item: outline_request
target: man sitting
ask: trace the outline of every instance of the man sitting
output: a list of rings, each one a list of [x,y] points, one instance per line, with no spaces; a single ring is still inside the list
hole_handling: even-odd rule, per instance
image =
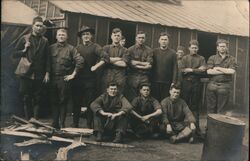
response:
[[[103,133],[107,131],[115,132],[115,137],[113,141],[113,142],[117,143],[122,142],[122,136],[126,130],[127,126],[127,115],[125,114],[129,113],[132,107],[128,100],[122,95],[123,94],[118,93],[118,88],[116,83],[109,83],[107,88],[107,92],[106,92],[100,96],[94,101],[91,103],[90,107],[94,113],[94,131],[97,132],[97,136],[96,141],[102,141],[103,137]]]
[[[144,137],[147,135],[152,135],[152,137],[157,137],[157,132],[159,132],[160,117],[159,116],[162,112],[160,103],[154,98],[150,95],[150,84],[146,83],[144,83],[139,86],[139,89],[140,95],[133,99],[132,104],[133,108],[131,112],[132,116],[131,117],[130,124],[132,129],[138,137]]]
[[[162,114],[164,129],[166,133],[170,138],[170,143],[176,143],[184,140],[189,138],[189,143],[193,143],[194,141],[193,134],[196,128],[195,125],[195,119],[192,113],[186,103],[183,99],[179,98],[180,94],[180,87],[173,85],[170,89],[170,97],[166,97],[166,98],[162,100],[161,105],[162,105],[163,115]]]

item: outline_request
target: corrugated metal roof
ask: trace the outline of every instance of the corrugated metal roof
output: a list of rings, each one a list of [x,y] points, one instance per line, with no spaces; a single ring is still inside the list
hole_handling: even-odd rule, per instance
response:
[[[32,24],[32,20],[36,15],[37,17],[37,13],[32,9],[21,2],[14,0],[2,0],[2,14],[1,19],[2,17],[2,23],[6,23],[22,25],[30,25]]]
[[[121,0],[117,1],[107,0],[86,0],[82,1],[72,0],[63,1],[57,0],[50,0],[50,2],[65,11],[80,13],[84,13],[99,16],[107,17],[124,20],[138,22],[142,22],[152,24],[159,24],[167,26],[172,26],[182,28],[194,29],[207,32],[219,33],[226,34],[244,36],[249,36],[249,20],[246,19],[239,10],[235,1],[196,1],[198,0],[190,1],[182,1],[182,5],[172,5],[167,3],[150,1],[136,0]],[[249,10],[249,4],[247,0],[242,2],[245,4],[245,9]]]

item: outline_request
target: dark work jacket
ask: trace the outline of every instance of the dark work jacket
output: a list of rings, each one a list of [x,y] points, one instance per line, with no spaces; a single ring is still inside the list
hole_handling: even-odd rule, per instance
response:
[[[13,57],[27,57],[27,58],[32,64],[29,71],[28,77],[34,74],[34,78],[37,79],[43,79],[45,75],[46,72],[50,72],[50,59],[49,55],[48,46],[49,46],[47,38],[46,38],[43,36],[35,36],[30,33],[21,37],[17,43],[16,48],[15,46],[16,52],[14,52]],[[22,51],[24,48],[26,41],[30,41],[30,45],[25,53]]]
[[[109,93],[105,93],[100,96],[94,101],[91,103],[90,107],[94,113],[96,113],[100,110],[103,110],[105,112],[116,113],[121,111],[125,111],[123,112],[128,113],[132,108],[132,106],[126,98],[121,94],[117,94],[117,96],[111,97],[107,94]]]

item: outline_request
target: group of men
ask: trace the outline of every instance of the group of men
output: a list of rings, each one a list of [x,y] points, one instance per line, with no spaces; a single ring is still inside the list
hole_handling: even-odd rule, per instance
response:
[[[81,112],[81,107],[87,107],[86,115],[87,123],[87,127],[93,128],[96,133],[96,141],[102,141],[106,133],[115,134],[113,142],[121,142],[128,126],[133,130],[134,134],[138,137],[156,136],[163,133],[170,137],[170,142],[175,143],[181,140],[186,139],[193,143],[193,136],[195,132],[199,135],[199,119],[200,99],[202,88],[202,84],[199,79],[207,74],[211,77],[207,89],[207,108],[209,113],[217,113],[222,111],[228,102],[232,79],[232,75],[235,73],[236,63],[234,58],[228,53],[226,40],[217,40],[217,54],[210,57],[206,64],[205,58],[198,54],[199,45],[196,40],[190,40],[189,51],[191,53],[184,55],[184,47],[178,47],[177,52],[168,47],[170,36],[165,32],[161,33],[159,39],[160,48],[152,49],[145,45],[146,33],[142,31],[138,31],[136,35],[136,44],[127,49],[121,45],[122,31],[118,28],[113,29],[111,34],[112,44],[103,47],[91,41],[96,30],[84,25],[77,34],[82,41],[77,47],[75,47],[67,43],[68,34],[66,29],[58,29],[56,35],[57,42],[49,46],[48,41],[43,35],[44,29],[42,17],[33,18],[32,32],[21,37],[17,44],[16,48],[15,57],[26,57],[32,64],[28,73],[24,77],[20,77],[20,91],[23,97],[25,113],[27,119],[33,117],[37,118],[40,101],[44,83],[49,83],[49,92],[51,105],[53,113],[53,121],[52,126],[56,128],[61,128],[65,127],[65,120],[67,111],[67,107],[73,105],[73,127],[79,127],[79,120]],[[102,67],[103,74],[99,77],[96,71]],[[98,98],[97,87],[101,87],[102,94]]]

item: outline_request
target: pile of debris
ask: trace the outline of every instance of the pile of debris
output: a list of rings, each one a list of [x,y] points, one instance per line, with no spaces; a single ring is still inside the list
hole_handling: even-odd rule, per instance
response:
[[[52,141],[71,143],[69,146],[65,147],[59,148],[56,159],[54,160],[67,160],[68,158],[68,152],[73,149],[82,146],[86,146],[86,144],[90,144],[97,145],[114,147],[125,148],[129,148],[134,146],[124,144],[120,144],[105,142],[99,142],[83,139],[83,137],[87,137],[91,135],[93,135],[93,129],[81,128],[63,128],[59,130],[33,118],[28,121],[17,116],[13,115],[12,118],[15,122],[15,124],[8,127],[2,128],[1,129],[1,135],[10,135],[23,137],[27,137],[31,138],[30,140],[19,143],[14,143],[14,145],[20,147],[24,146],[28,146],[36,144],[51,144],[54,142]],[[29,154],[25,153],[21,155],[21,159],[28,160],[29,160]],[[81,139],[76,139],[76,138],[80,138]]]

